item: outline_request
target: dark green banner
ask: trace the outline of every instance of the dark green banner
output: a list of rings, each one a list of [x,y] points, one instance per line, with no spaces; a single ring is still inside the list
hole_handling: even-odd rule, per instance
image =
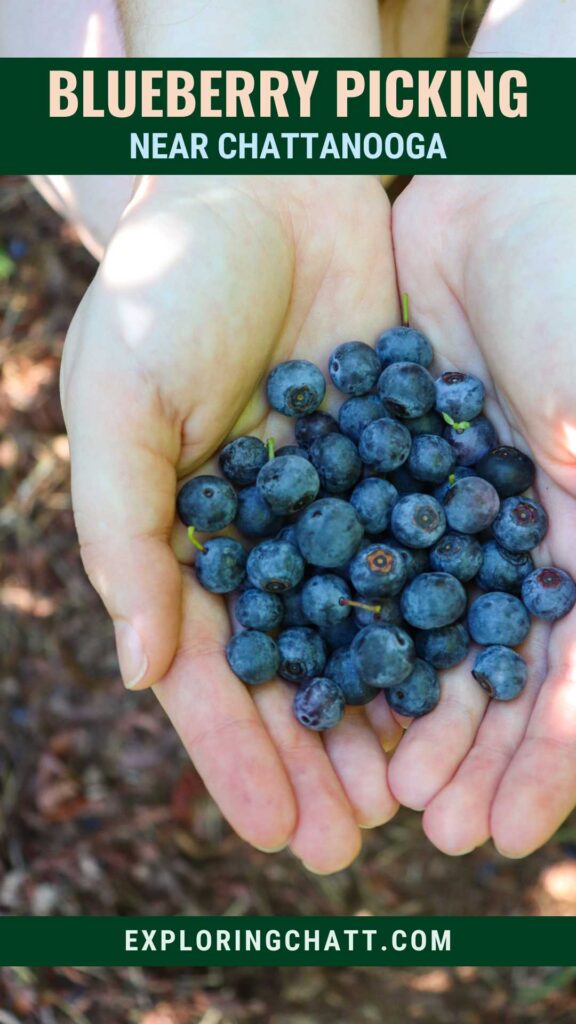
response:
[[[68,917],[1,918],[0,922],[1,966],[167,966],[258,965],[424,966],[445,965],[472,966],[572,966],[576,960],[576,919],[566,917],[270,917],[248,918],[218,917]]]
[[[0,90],[3,122],[0,155],[0,173],[183,173],[266,174],[337,173],[527,174],[576,172],[576,138],[569,119],[576,88],[576,59],[454,60],[322,60],[261,59],[163,61],[10,59],[0,60]]]

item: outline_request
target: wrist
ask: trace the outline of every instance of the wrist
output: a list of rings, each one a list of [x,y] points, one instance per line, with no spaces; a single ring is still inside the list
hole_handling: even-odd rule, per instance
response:
[[[378,10],[378,0],[287,0],[277,3],[266,0],[222,0],[218,3],[201,0],[165,0],[161,5],[155,0],[118,0],[124,28],[126,51],[128,57],[294,57],[378,57],[380,48]]]

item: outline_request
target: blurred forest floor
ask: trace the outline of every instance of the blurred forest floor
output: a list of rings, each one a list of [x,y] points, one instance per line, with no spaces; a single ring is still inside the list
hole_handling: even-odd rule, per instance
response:
[[[92,260],[25,180],[0,178],[0,774],[0,912],[6,914],[531,914],[576,914],[576,819],[566,824],[545,848],[523,861],[505,861],[488,845],[459,860],[437,853],[421,833],[419,815],[404,811],[385,829],[366,834],[364,851],[353,868],[327,879],[310,876],[288,852],[269,857],[248,848],[225,826],[151,694],[126,694],[118,679],[111,627],[81,568],[70,507],[68,450],[58,398],[59,359],[67,326],[96,266]],[[355,1024],[359,1022],[466,1024],[573,1023],[576,971],[548,968],[320,969],[107,969],[56,968],[5,968],[0,971],[0,1024]]]

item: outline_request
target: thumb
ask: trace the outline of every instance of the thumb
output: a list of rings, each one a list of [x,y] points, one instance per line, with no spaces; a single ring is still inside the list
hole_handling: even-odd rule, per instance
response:
[[[63,363],[62,401],[70,441],[74,513],[84,567],[114,623],[119,663],[124,684],[131,689],[141,689],[157,683],[166,673],[174,657],[179,639],[181,612],[181,571],[170,545],[176,490],[176,464],[180,447],[180,426],[175,417],[171,423],[158,393],[148,376],[138,369],[133,354],[118,341],[112,349],[99,338],[100,345],[92,346],[76,336],[66,341],[74,355]]]

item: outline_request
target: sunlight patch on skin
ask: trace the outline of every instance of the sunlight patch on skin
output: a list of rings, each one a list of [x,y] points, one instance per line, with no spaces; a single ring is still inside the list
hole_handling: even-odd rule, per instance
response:
[[[189,242],[190,225],[182,225],[175,218],[163,215],[122,225],[110,244],[101,271],[104,282],[114,290],[132,287],[138,288],[156,281],[172,267],[176,265],[186,246]]]
[[[554,738],[559,741],[564,741],[573,743],[576,736],[576,642],[574,642],[567,652],[563,662],[563,670],[564,678],[563,685],[558,688],[554,696],[550,698],[549,718],[555,723],[555,733]]]
[[[499,0],[498,4],[492,6],[485,15],[487,24],[492,27],[500,24],[512,15],[518,12],[525,4],[526,0]]]
[[[83,58],[93,58],[101,56],[103,51],[103,22],[100,14],[93,12],[88,18],[86,25],[86,29],[84,43],[82,53]]]
[[[576,458],[576,426],[566,422],[562,423],[562,432],[564,436],[564,443],[569,453]]]

